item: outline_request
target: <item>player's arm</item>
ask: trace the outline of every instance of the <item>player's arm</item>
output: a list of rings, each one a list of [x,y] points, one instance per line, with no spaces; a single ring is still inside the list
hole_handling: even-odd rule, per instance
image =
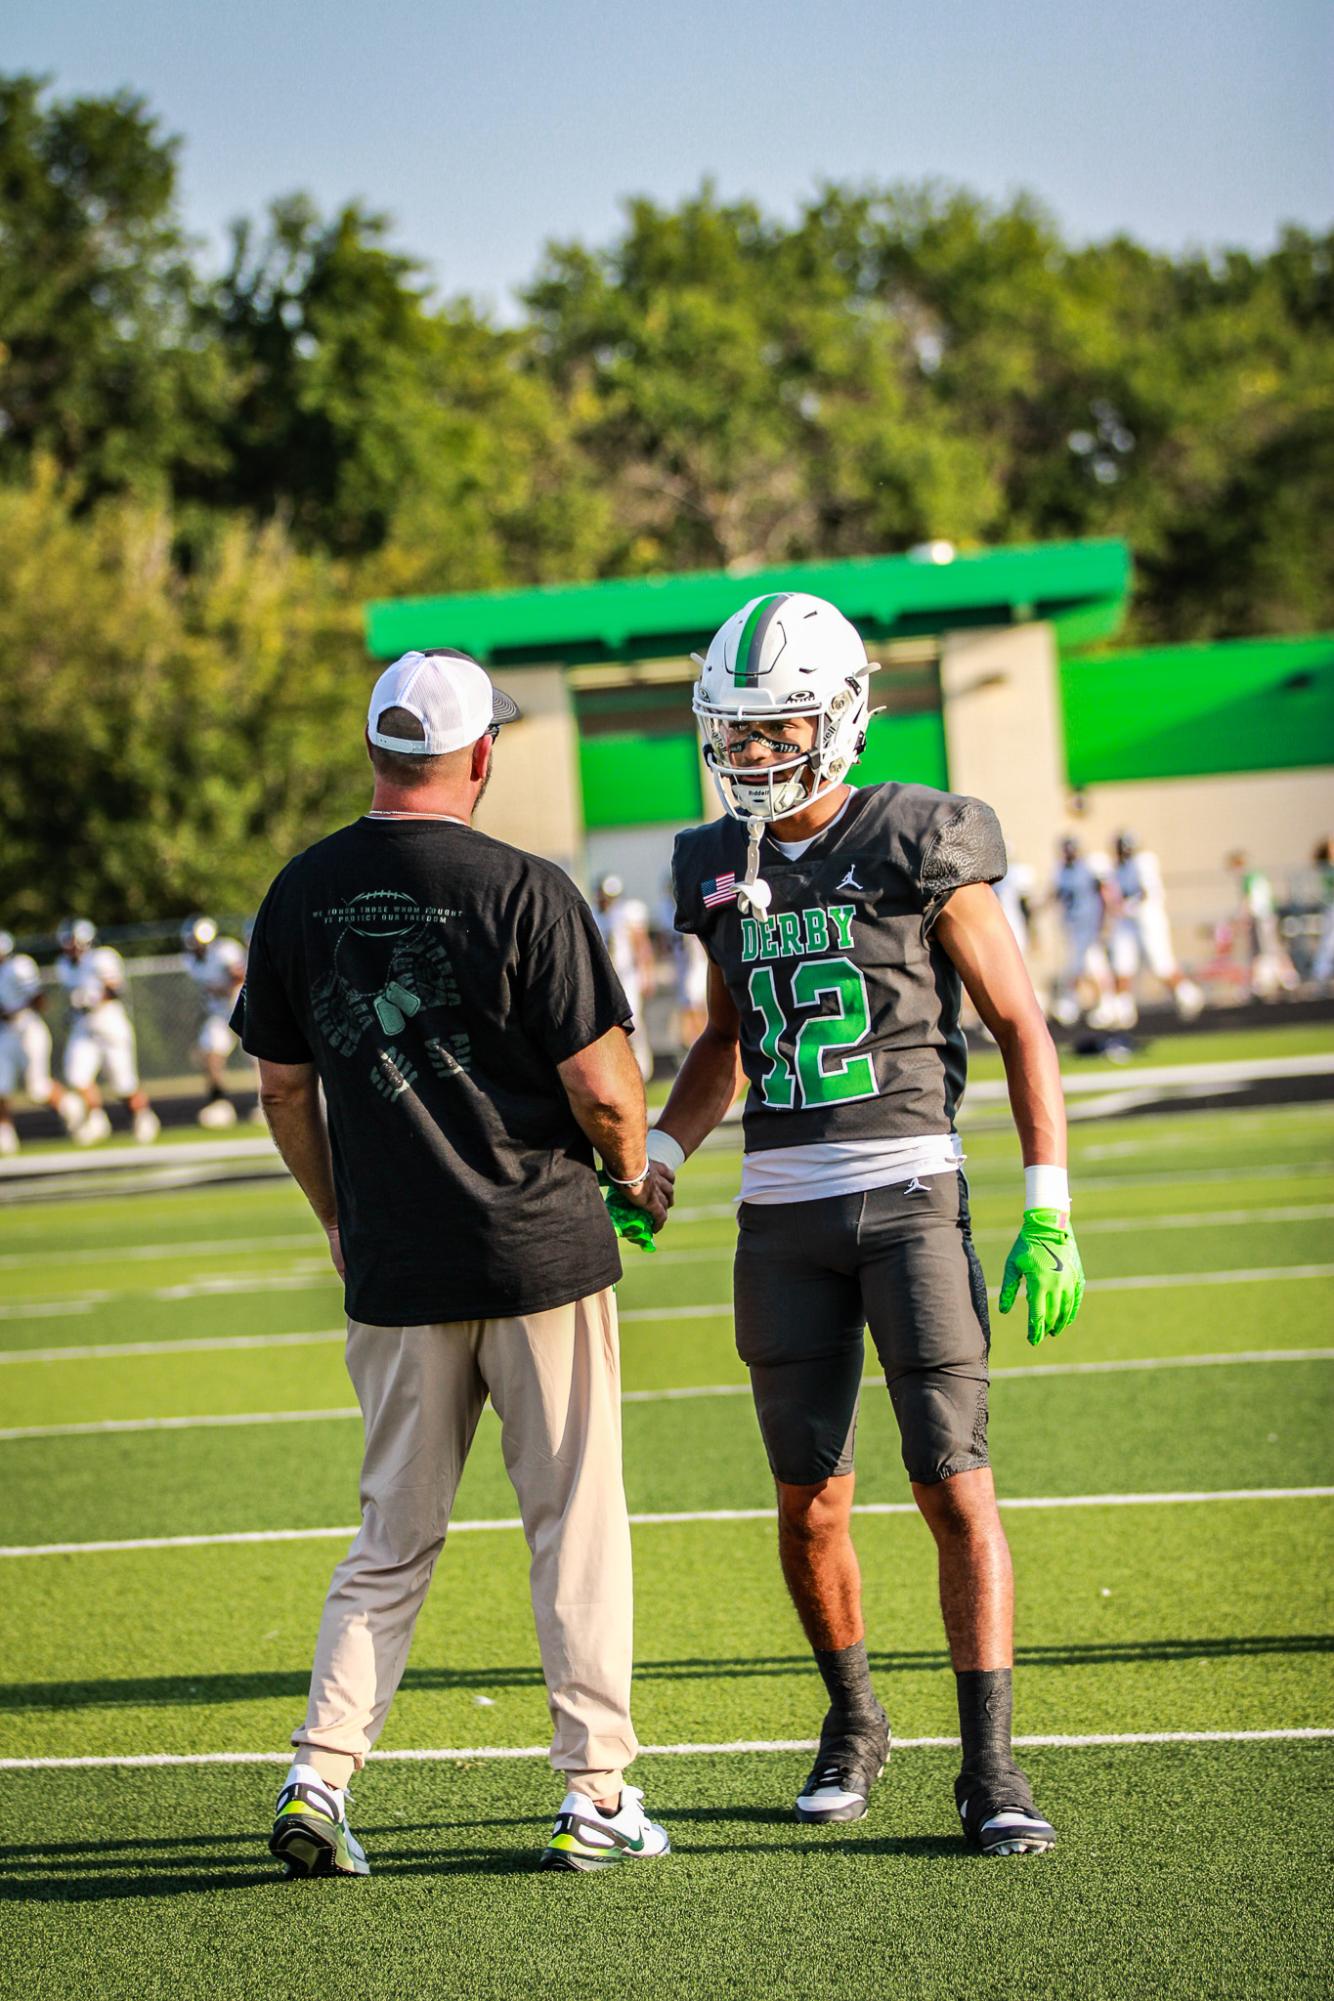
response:
[[[1069,1222],[1065,1109],[1057,1053],[1018,947],[992,890],[986,884],[971,884],[954,891],[937,918],[934,936],[956,966],[974,1007],[999,1046],[1005,1067],[1009,1097],[1021,1145],[1026,1181],[1024,1220],[1007,1262],[1000,1300],[1001,1312],[1010,1311],[1022,1277],[1026,1282],[1029,1339],[1034,1345],[1072,1324],[1083,1295],[1083,1274]]]
[[[260,1103],[279,1152],[328,1237],[332,1261],[340,1277],[346,1274],[339,1232],[328,1131],[320,1098],[318,1074],[314,1063],[285,1064],[259,1057]]]
[[[706,1025],[685,1056],[665,1107],[649,1137],[649,1152],[657,1174],[670,1194],[677,1167],[690,1156],[727,1113],[744,1082],[740,1043],[740,1018],[719,967],[711,963],[708,972]]]

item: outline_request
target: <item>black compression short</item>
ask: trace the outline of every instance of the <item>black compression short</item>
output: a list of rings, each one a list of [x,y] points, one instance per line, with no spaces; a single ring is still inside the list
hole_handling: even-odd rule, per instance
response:
[[[863,1329],[869,1325],[898,1421],[904,1463],[912,1481],[929,1485],[986,1465],[989,1326],[985,1280],[971,1239],[966,1182],[952,1172],[856,1194],[795,1203],[741,1205],[734,1277],[737,1350],[749,1367],[760,1426],[773,1474],[783,1484],[807,1485],[851,1471],[863,1357]]]

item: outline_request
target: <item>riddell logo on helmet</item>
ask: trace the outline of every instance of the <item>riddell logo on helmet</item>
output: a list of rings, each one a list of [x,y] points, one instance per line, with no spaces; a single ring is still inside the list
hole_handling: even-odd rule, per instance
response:
[[[805,704],[814,704],[816,700],[814,693],[808,690],[796,690],[789,697],[790,705]],[[814,671],[802,669],[803,672]]]

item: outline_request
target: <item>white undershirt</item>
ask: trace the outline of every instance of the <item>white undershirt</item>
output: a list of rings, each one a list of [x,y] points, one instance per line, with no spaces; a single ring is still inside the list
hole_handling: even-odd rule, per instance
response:
[[[743,1156],[740,1201],[758,1204],[790,1203],[841,1196],[958,1171],[965,1158],[959,1135],[947,1133],[906,1138],[827,1142],[768,1149]]]
[[[835,815],[811,836],[803,840],[792,842],[783,841],[772,835],[773,845],[789,860],[799,859],[812,845],[835,827],[848,811],[856,788],[849,786],[848,797]]]

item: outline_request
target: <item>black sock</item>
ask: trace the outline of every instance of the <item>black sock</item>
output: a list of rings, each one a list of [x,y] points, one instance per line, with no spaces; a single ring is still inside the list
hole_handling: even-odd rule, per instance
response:
[[[814,1649],[814,1658],[829,1695],[831,1708],[850,1719],[874,1715],[878,1706],[870,1678],[864,1639],[846,1647],[835,1650]]]
[[[1008,1768],[1013,1766],[1012,1741],[1012,1669],[1004,1669],[957,1672],[956,1679],[964,1769]]]

